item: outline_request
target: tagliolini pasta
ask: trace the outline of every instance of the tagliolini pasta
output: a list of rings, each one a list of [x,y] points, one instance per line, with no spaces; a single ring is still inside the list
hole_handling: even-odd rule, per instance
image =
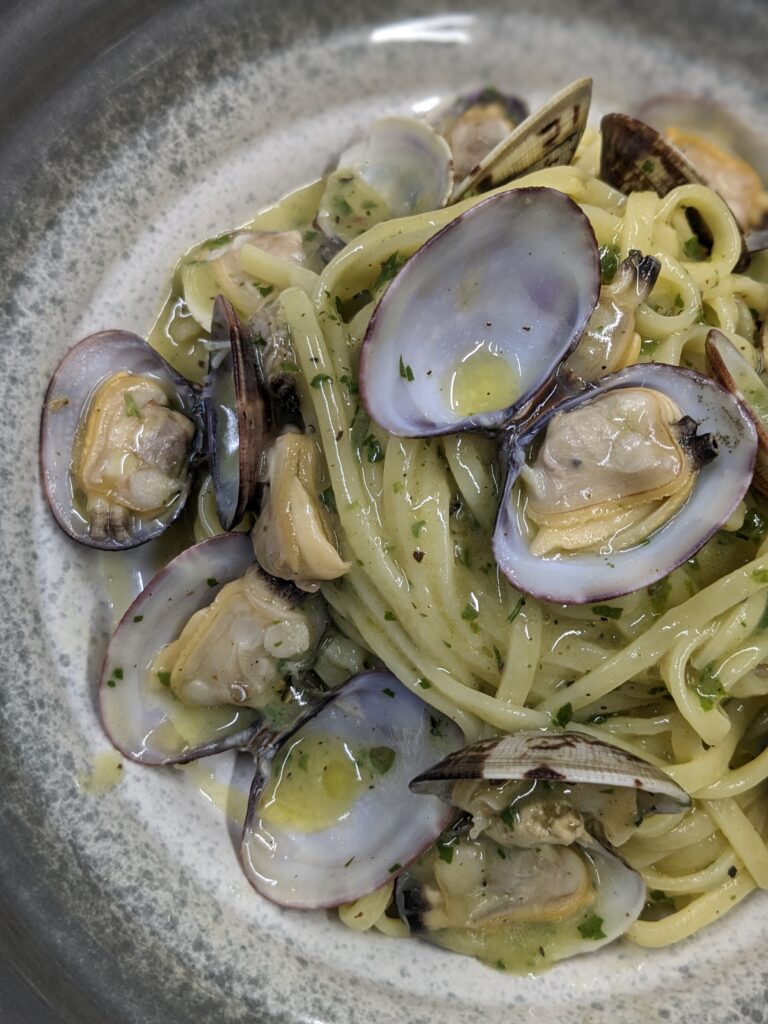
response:
[[[661,767],[695,798],[689,813],[648,818],[620,852],[648,884],[649,904],[627,936],[642,946],[662,946],[683,939],[728,911],[756,887],[768,888],[768,542],[763,512],[752,497],[696,556],[655,585],[599,606],[554,606],[517,593],[495,566],[490,541],[501,488],[494,440],[462,433],[424,440],[388,436],[367,419],[356,382],[360,345],[375,302],[402,264],[440,228],[488,194],[436,212],[382,222],[346,245],[319,275],[249,249],[247,272],[279,295],[279,310],[290,331],[303,413],[325,456],[330,510],[341,555],[353,565],[348,575],[322,585],[322,594],[345,631],[387,665],[407,687],[458,723],[469,740],[522,729],[572,727],[614,743]],[[587,134],[572,165],[534,172],[496,191],[543,185],[569,195],[587,215],[606,261],[620,262],[633,249],[656,256],[662,267],[651,300],[641,305],[635,322],[642,341],[639,359],[704,369],[704,342],[710,327],[717,326],[756,367],[755,322],[768,314],[768,285],[734,270],[741,252],[741,236],[723,200],[702,185],[686,185],[661,198],[650,192],[623,195],[598,179],[599,135]],[[408,928],[388,914],[392,884],[339,911],[345,924],[402,935]],[[684,209],[699,210],[713,237],[708,257],[694,250]],[[323,374],[323,388],[309,386]],[[211,531],[198,523],[198,536]]]

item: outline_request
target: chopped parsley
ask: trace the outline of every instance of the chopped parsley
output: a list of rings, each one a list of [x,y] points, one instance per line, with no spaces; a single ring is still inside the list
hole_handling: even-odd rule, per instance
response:
[[[143,615],[135,615],[132,620],[134,623],[138,623],[142,621],[143,621],[144,617]]]
[[[507,622],[512,623],[518,616],[522,608],[525,603],[525,599],[521,596],[512,610],[507,617]]]
[[[617,620],[621,618],[623,613],[623,609],[619,607],[604,605],[597,605],[592,607],[592,613],[602,618]]]
[[[395,693],[392,689],[388,688],[384,688],[382,691],[385,695],[391,698],[395,698]]]
[[[375,463],[384,459],[384,448],[380,440],[374,434],[370,433],[366,435],[361,444],[361,448],[365,450],[366,458],[369,463]]]
[[[686,240],[683,246],[684,253],[691,261],[700,261],[705,258],[705,254],[700,242],[695,236],[692,236]]]
[[[307,751],[299,751],[297,759],[297,766],[300,770],[304,771],[308,771],[308,763],[309,759]]]
[[[751,576],[754,581],[761,584],[768,584],[768,569],[759,569],[751,571]]]
[[[671,590],[671,583],[669,577],[665,577],[647,588],[653,615],[657,617],[663,614],[666,610],[669,597]]]
[[[472,622],[477,619],[479,615],[479,610],[469,602],[467,602],[464,607],[461,613],[461,619]]]
[[[418,520],[411,525],[411,531],[414,537],[418,537],[423,530],[426,526],[426,520]]]
[[[439,858],[449,864],[451,864],[453,860],[455,851],[454,848],[455,839],[444,841],[437,840],[436,846]]]
[[[171,672],[169,671],[160,670],[156,672],[159,681],[163,686],[170,687],[171,681]]]
[[[499,649],[496,645],[493,645],[493,650],[497,668],[499,672],[503,671],[504,665],[505,663],[502,655]]]
[[[349,860],[344,863],[344,868],[345,868],[349,867],[356,857],[354,855],[348,859]]]
[[[124,677],[124,672],[122,667],[115,667],[112,672],[113,677],[117,680],[122,680]]]
[[[741,539],[750,541],[754,543],[759,543],[765,536],[768,531],[768,519],[760,512],[756,509],[748,509],[745,514],[743,523],[740,529],[736,531],[735,536]]]
[[[591,912],[578,926],[578,930],[582,937],[586,939],[597,940],[607,938],[602,928],[604,921],[599,915]]]
[[[410,365],[405,364],[402,355],[399,357],[399,376],[409,382],[413,382],[415,378],[413,371]]]
[[[330,486],[320,492],[319,499],[328,512],[333,513],[337,513],[337,506],[333,488]]]
[[[349,394],[356,394],[360,391],[357,383],[353,380],[351,376],[347,374],[343,374],[339,379],[339,382],[347,388]]]
[[[219,582],[216,577],[208,577],[206,581],[208,586],[211,587],[217,586]]]
[[[700,704],[703,710],[708,711],[712,710],[727,694],[716,676],[715,667],[715,662],[709,662],[696,677],[693,688],[699,697]]]
[[[317,389],[321,387],[321,385],[331,380],[330,375],[323,373],[317,373],[312,379],[310,383],[310,387]]]
[[[402,866],[399,862],[395,862],[394,864],[390,866],[388,870],[390,874],[394,874],[398,871],[402,870]]]
[[[619,264],[619,248],[613,245],[604,245],[599,247],[599,253],[601,272],[601,282],[605,285],[610,284],[613,280],[617,272]]]
[[[290,360],[284,360],[281,365],[281,369],[283,373],[298,374],[299,372],[299,367],[294,361]]]
[[[126,413],[127,416],[136,418],[141,420],[143,418],[131,393],[124,393],[123,396]]]
[[[390,610],[386,610],[384,613],[384,617],[385,621],[395,621],[396,617],[394,613]]]
[[[572,704],[569,702],[559,708],[553,717],[554,722],[559,726],[563,728],[570,722],[573,716],[573,709]]]
[[[262,297],[266,297],[270,295],[274,290],[274,285],[267,285],[263,286],[257,285],[257,289]]]
[[[386,746],[377,746],[371,748],[369,752],[369,759],[373,770],[379,774],[386,774],[392,767],[395,761],[396,753],[393,748]]]
[[[389,256],[381,265],[380,273],[373,287],[377,288],[393,279],[402,267],[405,261],[400,257],[397,251]]]
[[[425,678],[421,677],[417,681],[418,686],[423,689],[427,689],[431,688],[431,683]]]

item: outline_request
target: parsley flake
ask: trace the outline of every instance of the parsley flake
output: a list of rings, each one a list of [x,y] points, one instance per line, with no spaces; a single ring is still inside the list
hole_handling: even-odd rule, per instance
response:
[[[578,930],[582,937],[586,939],[597,940],[607,938],[602,928],[604,921],[599,915],[591,912],[578,926]]]
[[[317,373],[312,379],[310,383],[310,387],[317,389],[321,387],[321,385],[331,380],[330,375],[323,373]]]
[[[127,416],[136,418],[140,420],[143,418],[131,393],[124,393],[123,396],[126,413]]]
[[[573,709],[572,704],[569,702],[559,708],[553,717],[554,722],[559,726],[563,728],[570,722],[573,716]]]
[[[405,364],[402,355],[399,357],[399,376],[409,382],[413,382],[415,378],[413,371],[410,365]]]
[[[414,537],[418,537],[423,530],[426,526],[426,520],[418,520],[411,525],[411,531]]]
[[[602,618],[617,620],[621,618],[623,613],[623,608],[605,605],[592,606],[592,613]]]

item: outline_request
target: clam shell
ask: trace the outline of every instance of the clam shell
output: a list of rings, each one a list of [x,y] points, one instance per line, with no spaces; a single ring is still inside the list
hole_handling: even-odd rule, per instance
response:
[[[753,484],[761,493],[768,495],[768,388],[759,375],[723,333],[713,328],[707,335],[705,350],[710,371],[723,386],[740,400],[754,424],[757,433],[758,445]]]
[[[213,341],[230,341],[231,350],[207,379],[203,396],[207,422],[207,444],[220,522],[225,530],[229,530],[239,523],[248,509],[258,510],[262,485],[266,472],[266,458],[271,438],[272,416],[255,347],[248,330],[238,318],[230,302],[222,295],[217,295],[214,305],[211,335]]]
[[[581,78],[572,83],[554,96],[538,110],[520,124],[479,163],[454,189],[451,200],[456,202],[470,192],[483,192],[523,175],[546,167],[568,164],[573,158],[586,126],[591,100],[592,78]]]
[[[659,364],[637,364],[603,378],[588,392],[550,407],[525,436],[511,435],[510,463],[493,539],[493,549],[498,565],[516,588],[544,600],[568,604],[579,604],[606,600],[652,584],[692,556],[734,512],[751,482],[757,448],[755,426],[740,402],[713,380],[690,370]],[[525,451],[558,411],[566,411],[613,388],[650,387],[667,395],[698,425],[698,436],[711,434],[719,446],[719,454],[699,468],[693,491],[682,509],[643,544],[619,551],[570,553],[566,556],[540,557],[531,554],[517,521],[510,495],[525,458]]]
[[[437,757],[462,744],[462,733],[454,723],[415,696],[387,671],[372,671],[356,676],[329,697],[321,708],[299,727],[281,736],[280,743],[295,742],[310,734],[335,737],[353,751],[381,748],[394,752],[393,761],[334,824],[315,832],[272,825],[261,818],[258,805],[278,748],[261,760],[252,791],[241,846],[241,856],[246,876],[259,893],[279,905],[307,909],[335,906],[361,897],[385,884],[423,852],[445,828],[454,812],[437,798],[415,796],[408,788],[409,779]]]
[[[537,732],[523,732],[479,741],[451,754],[411,781],[411,789],[415,792],[445,791],[444,785],[460,779],[519,780],[545,780],[566,783],[632,788],[652,798],[653,810],[659,813],[678,813],[690,805],[689,795],[663,772],[635,755],[586,734],[569,730],[552,734]]]
[[[113,745],[131,760],[151,765],[182,763],[224,750],[243,746],[260,731],[256,713],[250,709],[228,708],[212,720],[209,709],[188,707],[177,700],[171,690],[150,680],[150,666],[159,649],[177,637],[193,613],[211,602],[224,584],[241,576],[254,560],[249,535],[234,532],[206,540],[183,552],[154,577],[132,604],[115,630],[104,659],[99,685],[99,704],[102,723]],[[187,740],[172,724],[180,711],[194,727],[200,738],[193,742]]]
[[[565,195],[549,188],[523,188],[494,195],[459,215],[418,250],[384,293],[369,322],[361,355],[359,388],[370,417],[390,433],[405,436],[426,436],[472,429],[498,428],[546,386],[556,367],[575,347],[598,301],[600,282],[598,249],[591,226],[581,210]],[[449,374],[481,346],[498,355],[513,373],[517,396],[508,407],[467,416],[451,408]]]
[[[56,522],[70,537],[88,546],[108,550],[123,550],[143,544],[162,533],[181,513],[190,489],[189,478],[180,493],[160,515],[151,518],[137,515],[132,517],[130,537],[125,541],[113,538],[95,539],[90,536],[88,519],[76,506],[71,475],[72,455],[82,417],[96,387],[116,372],[122,370],[160,380],[175,401],[177,408],[195,423],[197,430],[189,457],[190,463],[200,446],[202,434],[198,393],[164,359],[139,336],[126,331],[108,330],[88,336],[68,351],[56,369],[45,395],[41,420],[40,443],[41,478],[48,503]]]

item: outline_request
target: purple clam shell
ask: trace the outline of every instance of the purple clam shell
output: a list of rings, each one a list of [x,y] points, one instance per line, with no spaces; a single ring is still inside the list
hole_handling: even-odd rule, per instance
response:
[[[550,188],[520,188],[491,196],[462,213],[428,240],[410,259],[385,292],[372,315],[364,338],[360,366],[360,390],[365,408],[374,421],[391,433],[403,436],[429,436],[467,430],[498,429],[542,390],[560,364],[578,343],[599,298],[600,278],[598,247],[589,221],[572,199]],[[451,409],[444,375],[480,345],[501,355],[519,380],[519,396],[506,408],[464,417]]]
[[[116,628],[105,655],[99,686],[99,701],[102,724],[113,745],[131,760],[151,765],[182,763],[224,750],[244,746],[260,729],[255,711],[233,708],[230,721],[210,726],[210,733],[191,745],[170,728],[175,708],[183,707],[185,712],[194,714],[196,710],[180,704],[170,690],[150,680],[150,665],[162,647],[177,638],[193,613],[211,603],[224,584],[241,576],[254,561],[250,537],[242,533],[231,533],[208,539],[182,552],[154,577],[132,604]],[[200,708],[200,715],[205,716],[208,710]]]
[[[292,729],[280,742],[295,741],[308,731],[335,736],[356,751],[385,746],[395,752],[391,767],[374,778],[374,784],[361,793],[343,816],[332,825],[313,833],[273,826],[260,818],[257,805],[269,777],[270,763],[262,764],[253,785],[241,846],[243,870],[256,891],[279,905],[305,909],[331,907],[360,898],[390,881],[399,870],[414,861],[441,833],[456,812],[436,797],[415,795],[408,787],[411,779],[464,742],[460,728],[414,695],[390,673],[384,670],[361,673],[328,697],[299,729]]]
[[[124,542],[110,537],[98,541],[90,537],[88,521],[75,505],[70,469],[73,449],[82,414],[95,388],[113,373],[124,370],[161,380],[175,400],[177,407],[195,423],[197,430],[189,459],[202,443],[197,391],[138,335],[118,330],[107,330],[88,336],[68,351],[55,371],[44,398],[40,435],[40,457],[41,477],[46,498],[57,524],[72,538],[86,545],[107,550],[123,550],[145,543],[163,532],[181,513],[189,492],[189,482],[168,508],[155,518],[133,516],[131,537]]]
[[[697,552],[736,509],[751,483],[757,448],[756,428],[739,401],[717,383],[691,370],[660,364],[637,364],[600,379],[589,393],[570,398],[549,409],[526,435],[512,439],[510,464],[493,538],[493,551],[498,564],[515,588],[543,600],[566,604],[597,602],[629,593],[658,581]],[[518,527],[510,501],[512,488],[525,461],[525,448],[543,431],[556,413],[569,410],[614,388],[647,387],[660,391],[675,401],[684,414],[698,422],[698,434],[711,433],[719,445],[718,454],[698,470],[694,489],[683,508],[643,544],[628,549],[604,553],[590,552],[541,557],[532,555]]]

